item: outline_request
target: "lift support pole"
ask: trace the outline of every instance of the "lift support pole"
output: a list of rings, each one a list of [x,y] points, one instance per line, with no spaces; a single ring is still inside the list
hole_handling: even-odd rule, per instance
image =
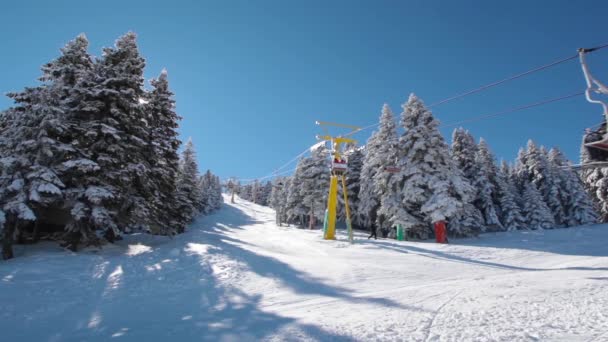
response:
[[[331,170],[330,183],[328,196],[327,217],[324,227],[324,239],[329,240],[335,240],[335,233],[338,190],[338,176],[341,180],[346,214],[346,222],[348,230],[349,241],[353,244],[353,235],[351,223],[350,210],[348,203],[347,191],[344,173]],[[332,159],[337,160],[341,160],[341,148],[343,143],[356,143],[356,140],[343,136],[333,137],[328,135],[318,136],[316,137],[320,140],[330,141],[332,145],[333,153]],[[360,128],[354,126],[338,124],[326,122],[321,122],[317,121],[317,125],[327,125],[353,129],[354,130],[345,136],[351,135],[358,131]]]

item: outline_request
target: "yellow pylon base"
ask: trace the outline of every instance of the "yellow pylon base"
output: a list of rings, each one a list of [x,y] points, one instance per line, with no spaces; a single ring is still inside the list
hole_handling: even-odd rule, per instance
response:
[[[337,203],[337,196],[338,180],[338,176],[332,175],[330,179],[330,185],[328,199],[328,223],[327,228],[325,232],[324,239],[327,240],[335,240],[336,213]]]

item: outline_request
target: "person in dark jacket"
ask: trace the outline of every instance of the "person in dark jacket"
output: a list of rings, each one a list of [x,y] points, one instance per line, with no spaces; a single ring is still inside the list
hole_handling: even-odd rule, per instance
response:
[[[371,227],[371,233],[369,237],[367,238],[369,239],[373,236],[376,241],[377,237],[377,231],[375,227]]]

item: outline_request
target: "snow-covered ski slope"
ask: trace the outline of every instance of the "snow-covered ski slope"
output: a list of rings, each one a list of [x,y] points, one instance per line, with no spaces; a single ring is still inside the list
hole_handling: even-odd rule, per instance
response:
[[[608,341],[608,225],[570,229],[488,234],[477,239],[457,240],[450,245],[439,245],[428,242],[399,242],[392,240],[367,240],[364,234],[356,234],[356,245],[349,245],[341,234],[339,241],[323,241],[320,232],[275,226],[273,210],[240,200],[236,205],[225,204],[221,210],[196,222],[187,233],[172,239],[138,235],[97,252],[90,250],[75,254],[61,250],[53,244],[21,247],[15,259],[0,263],[0,336],[2,341],[256,341],[260,340],[283,341],[316,340],[326,341]]]

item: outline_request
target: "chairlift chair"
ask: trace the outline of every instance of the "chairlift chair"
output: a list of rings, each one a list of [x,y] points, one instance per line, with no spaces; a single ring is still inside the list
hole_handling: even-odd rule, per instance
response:
[[[348,168],[347,160],[344,158],[339,159],[335,158],[332,159],[331,169],[332,173],[337,174],[342,174],[346,172]]]
[[[608,135],[606,127],[606,123],[608,119],[608,103],[600,99],[595,99],[591,97],[591,91],[602,96],[608,96],[608,87],[592,76],[585,60],[585,54],[596,50],[597,48],[586,49],[581,47],[578,51],[579,55],[579,58],[583,72],[587,85],[585,92],[585,95],[588,102],[601,105],[603,109],[604,121],[601,128],[595,131],[591,131],[586,134],[585,139],[584,146],[588,148],[592,157],[598,154],[593,152],[593,149],[608,151]]]

